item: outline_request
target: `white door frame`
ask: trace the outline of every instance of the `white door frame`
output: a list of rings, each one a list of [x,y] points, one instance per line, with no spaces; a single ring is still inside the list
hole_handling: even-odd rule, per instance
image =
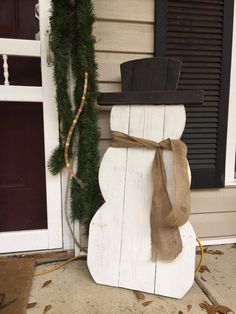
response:
[[[49,20],[50,0],[39,0],[40,20],[40,47],[37,41],[20,40],[18,43],[23,46],[31,43],[35,48],[35,52],[37,56],[37,49],[40,48],[42,79],[42,84],[43,88],[7,86],[1,86],[1,100],[10,101],[16,101],[15,97],[19,101],[43,101],[44,142],[45,148],[45,164],[46,184],[47,206],[47,215],[48,229],[42,229],[11,232],[0,232],[0,253],[5,253],[25,251],[54,249],[58,248],[62,248],[62,223],[61,184],[60,175],[54,176],[48,171],[47,162],[53,150],[58,144],[58,117],[55,100],[55,87],[53,77],[53,68],[48,66],[46,61],[48,49],[47,39],[47,32],[49,29]],[[13,51],[8,51],[9,55],[17,54],[18,55],[32,55],[32,51],[25,52],[18,49],[16,54],[14,53],[17,43],[13,45]],[[0,54],[6,54],[6,51],[0,50]],[[15,95],[21,96],[18,99]]]

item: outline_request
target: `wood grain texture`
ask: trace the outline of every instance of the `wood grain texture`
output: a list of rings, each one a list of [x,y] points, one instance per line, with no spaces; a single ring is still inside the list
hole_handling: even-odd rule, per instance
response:
[[[94,280],[98,283],[122,287],[179,298],[187,292],[193,283],[195,260],[195,234],[190,223],[185,224],[180,230],[184,248],[180,255],[174,261],[169,263],[151,262],[150,215],[152,192],[151,166],[155,151],[146,149],[119,149],[109,148],[105,154],[100,169],[100,183],[102,192],[106,202],[94,217],[90,226],[90,232],[88,256],[88,265]],[[123,131],[124,121],[121,117],[122,107],[130,118],[125,120],[127,129],[125,133],[153,140],[158,142],[167,137],[179,138],[183,130],[185,121],[185,113],[184,108],[181,104],[170,111],[167,106],[130,106],[130,114],[127,110],[128,106],[114,106],[112,110],[111,123],[112,130]],[[166,152],[164,158],[166,168],[171,169],[172,161],[171,152]],[[173,195],[174,186],[169,183],[173,181],[171,170],[167,173],[169,193]]]
[[[191,195],[192,199],[192,213],[194,214],[215,213],[221,213],[225,211],[232,212],[236,212],[236,191],[235,187],[228,188],[209,190],[196,190],[192,191]],[[220,230],[219,228],[218,233],[220,237]],[[236,233],[236,223],[235,225],[235,235]],[[201,238],[202,236],[201,232],[200,234]]]
[[[175,260],[169,263],[161,262],[157,262],[156,273],[155,293],[158,294],[169,296],[177,298],[181,298],[191,287],[194,281],[195,257],[195,242],[196,236],[192,226],[188,221],[187,223],[179,228],[181,236],[183,248],[182,251]],[[185,110],[183,105],[170,107],[165,105],[164,133],[163,138],[179,139],[184,129],[186,117]],[[175,195],[175,184],[173,176],[173,155],[172,151],[163,151],[163,158],[165,165],[167,181],[167,189],[172,204],[174,203]],[[191,175],[189,170],[189,177],[191,181]]]
[[[107,82],[105,83],[99,82],[98,87],[99,87],[99,91],[102,92],[117,92],[121,91],[121,83],[117,83]]]
[[[94,34],[96,37],[96,46],[95,44],[96,51],[105,51],[109,52],[113,51],[124,52],[129,52],[146,53],[153,54],[154,49],[153,44],[153,38],[154,26],[150,24],[126,23],[121,23],[112,21],[96,21],[94,27]]]
[[[151,260],[151,242],[150,215],[152,195],[152,181],[151,166],[155,154],[155,150],[142,149],[138,148],[128,149],[127,160],[127,167],[124,206],[123,226],[121,255],[120,266],[120,275],[119,286],[152,293],[154,292],[155,272],[156,265]],[[164,113],[164,106],[155,107],[153,106],[131,106],[130,117],[129,135],[140,137],[159,142],[163,137]],[[157,126],[154,129],[153,125]]]
[[[112,93],[101,93],[99,96],[97,101],[99,105],[106,106],[118,104],[116,105],[126,105],[131,104],[148,105],[152,104],[156,105],[160,105],[164,104],[169,105],[175,105],[181,103],[189,105],[197,105],[195,104],[201,105],[203,98],[203,92],[199,90],[179,91],[175,91],[170,90],[166,91],[139,91]]]
[[[219,237],[230,236],[236,236],[236,229],[235,225],[236,219],[236,212],[224,212],[220,213],[213,213],[195,214],[190,217],[190,221],[194,226],[197,236],[201,235],[201,238]]]
[[[137,1],[135,0],[93,0],[95,12],[98,19],[105,19],[120,20],[140,22],[154,22],[154,0]]]
[[[98,64],[98,68],[99,80],[101,82],[119,82],[121,81],[120,68],[120,64],[127,61],[132,60],[150,57],[152,57],[153,56],[149,54],[131,53],[121,53],[118,51],[114,52],[96,52],[96,60]]]
[[[123,219],[123,202],[125,187],[126,161],[127,157],[127,149],[121,149],[118,151],[114,148],[109,148],[104,156],[100,167],[99,176],[100,187],[103,196],[106,201],[104,205],[98,210],[90,224],[89,241],[88,266],[95,282],[114,286],[118,286],[119,278],[120,251],[121,245],[121,238]],[[112,108],[111,121],[112,125],[111,126],[112,130],[117,130],[128,133],[129,117],[129,107],[123,108],[117,106]]]

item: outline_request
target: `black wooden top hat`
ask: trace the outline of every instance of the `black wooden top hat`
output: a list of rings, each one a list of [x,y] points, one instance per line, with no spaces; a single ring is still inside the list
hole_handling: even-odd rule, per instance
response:
[[[155,57],[153,58],[148,58],[129,61],[121,64],[121,80],[122,92],[114,93],[101,93],[97,103],[100,105],[143,104],[201,104],[203,101],[203,91],[199,90],[176,90],[178,84],[182,63],[180,60],[172,58],[159,58]]]

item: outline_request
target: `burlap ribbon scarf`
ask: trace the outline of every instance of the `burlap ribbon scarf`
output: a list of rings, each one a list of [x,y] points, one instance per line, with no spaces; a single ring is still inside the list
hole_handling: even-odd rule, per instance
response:
[[[169,261],[175,259],[182,250],[182,242],[178,226],[179,227],[188,221],[190,214],[190,190],[187,161],[186,157],[187,151],[186,145],[182,141],[169,139],[164,140],[158,143],[153,141],[135,137],[119,132],[112,132],[113,140],[111,146],[113,147],[126,148],[142,148],[155,149],[156,151],[152,166],[153,186],[153,192],[150,219],[151,231],[152,261],[162,260]],[[167,182],[164,162],[163,161],[163,149],[172,150],[173,154],[173,176],[175,188],[174,189],[174,195],[175,199],[172,205],[167,190]]]

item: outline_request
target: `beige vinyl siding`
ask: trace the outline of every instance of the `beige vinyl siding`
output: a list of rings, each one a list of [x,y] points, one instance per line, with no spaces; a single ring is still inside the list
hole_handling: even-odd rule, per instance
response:
[[[98,64],[99,80],[99,90],[105,92],[120,91],[120,63],[130,60],[153,56],[154,30],[154,0],[94,0],[94,5],[96,17],[96,21],[94,31],[97,41],[96,46],[96,59]],[[198,237],[210,239],[236,237],[236,188],[224,188],[226,189],[204,190],[196,190],[192,191],[192,212],[191,221]],[[110,145],[111,135],[109,119],[110,113],[109,108],[99,108],[99,125],[101,132],[101,139],[99,149],[101,157]]]

